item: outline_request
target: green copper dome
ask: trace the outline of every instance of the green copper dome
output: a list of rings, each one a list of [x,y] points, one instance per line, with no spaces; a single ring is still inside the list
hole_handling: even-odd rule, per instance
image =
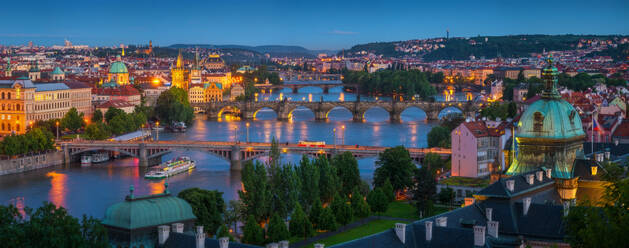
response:
[[[52,75],[63,75],[64,73],[59,67],[55,67],[53,71],[52,70]]]
[[[128,73],[128,70],[125,64],[121,61],[120,56],[117,56],[117,61],[111,64],[110,68],[109,73],[115,74],[120,73]]]
[[[168,193],[135,198],[129,195],[123,202],[117,203],[109,207],[106,211],[103,223],[105,225],[129,230],[146,227],[150,227],[172,223],[182,222],[196,219],[191,207],[186,201],[180,198],[172,196]]]
[[[568,139],[585,135],[582,126],[581,120],[578,113],[570,103],[562,99],[547,99],[543,98],[530,105],[522,115],[517,127],[516,137],[536,138],[555,139]]]
[[[552,177],[557,178],[572,178],[573,163],[577,153],[582,152],[582,145],[585,134],[582,127],[580,116],[571,104],[561,98],[556,87],[557,82],[558,70],[553,64],[552,57],[548,57],[548,65],[543,69],[544,89],[541,95],[541,99],[536,101],[529,106],[520,117],[515,135],[518,146],[517,154],[506,173],[508,175],[516,175],[538,170],[543,167],[552,169]]]

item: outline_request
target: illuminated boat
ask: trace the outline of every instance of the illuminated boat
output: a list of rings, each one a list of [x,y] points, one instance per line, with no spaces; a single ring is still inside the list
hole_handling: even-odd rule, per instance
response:
[[[143,176],[147,179],[160,179],[169,177],[179,173],[185,172],[191,170],[195,167],[195,162],[188,157],[184,156],[174,159],[170,160],[159,165],[159,166],[155,167]]]

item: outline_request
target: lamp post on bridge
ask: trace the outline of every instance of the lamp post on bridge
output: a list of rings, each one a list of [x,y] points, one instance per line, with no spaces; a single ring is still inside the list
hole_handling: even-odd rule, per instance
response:
[[[343,146],[344,144],[345,126],[344,124],[343,126],[341,126],[342,131],[341,138],[342,139],[341,142]]]
[[[156,141],[159,141],[159,121],[156,121]]]
[[[336,128],[334,128],[333,131],[333,139],[334,147],[335,151],[337,147],[336,145],[337,141],[335,140],[337,139],[336,132]]]
[[[246,124],[246,142],[249,143],[249,130],[250,124],[248,121]]]
[[[56,121],[55,125],[56,123],[56,131],[57,141],[59,138],[59,123],[60,125],[59,121]]]

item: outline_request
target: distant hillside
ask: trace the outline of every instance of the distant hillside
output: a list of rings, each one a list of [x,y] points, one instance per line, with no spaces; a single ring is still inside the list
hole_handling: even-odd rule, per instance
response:
[[[299,58],[297,57],[313,58],[319,53],[323,51],[319,50],[315,51],[313,50],[309,50],[303,47],[299,46],[268,45],[260,46],[232,45],[222,45],[200,44],[175,44],[168,47],[175,48],[190,48],[197,47],[201,48],[222,49],[239,49],[253,51],[259,53],[264,54],[268,53],[271,57],[290,57]],[[332,53],[335,51],[328,51],[328,53]]]
[[[472,55],[476,57],[494,58],[498,56],[507,57],[523,57],[528,56],[532,53],[541,53],[544,49],[548,51],[553,50],[571,50],[577,48],[580,39],[592,39],[607,40],[621,38],[627,36],[607,35],[510,35],[508,36],[482,36],[467,38],[439,38],[427,40],[415,40],[361,44],[354,46],[350,49],[345,51],[345,55],[354,54],[371,53],[388,57],[415,56],[422,56],[426,61],[443,60],[463,60],[468,59]],[[444,47],[416,50],[412,48],[423,46],[427,44]]]

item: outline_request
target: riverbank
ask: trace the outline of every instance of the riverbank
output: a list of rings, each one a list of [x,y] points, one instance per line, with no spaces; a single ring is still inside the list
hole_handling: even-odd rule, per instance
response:
[[[0,160],[0,175],[6,175],[20,173],[29,171],[63,164],[63,152],[57,151],[50,151],[52,152],[41,153]]]

